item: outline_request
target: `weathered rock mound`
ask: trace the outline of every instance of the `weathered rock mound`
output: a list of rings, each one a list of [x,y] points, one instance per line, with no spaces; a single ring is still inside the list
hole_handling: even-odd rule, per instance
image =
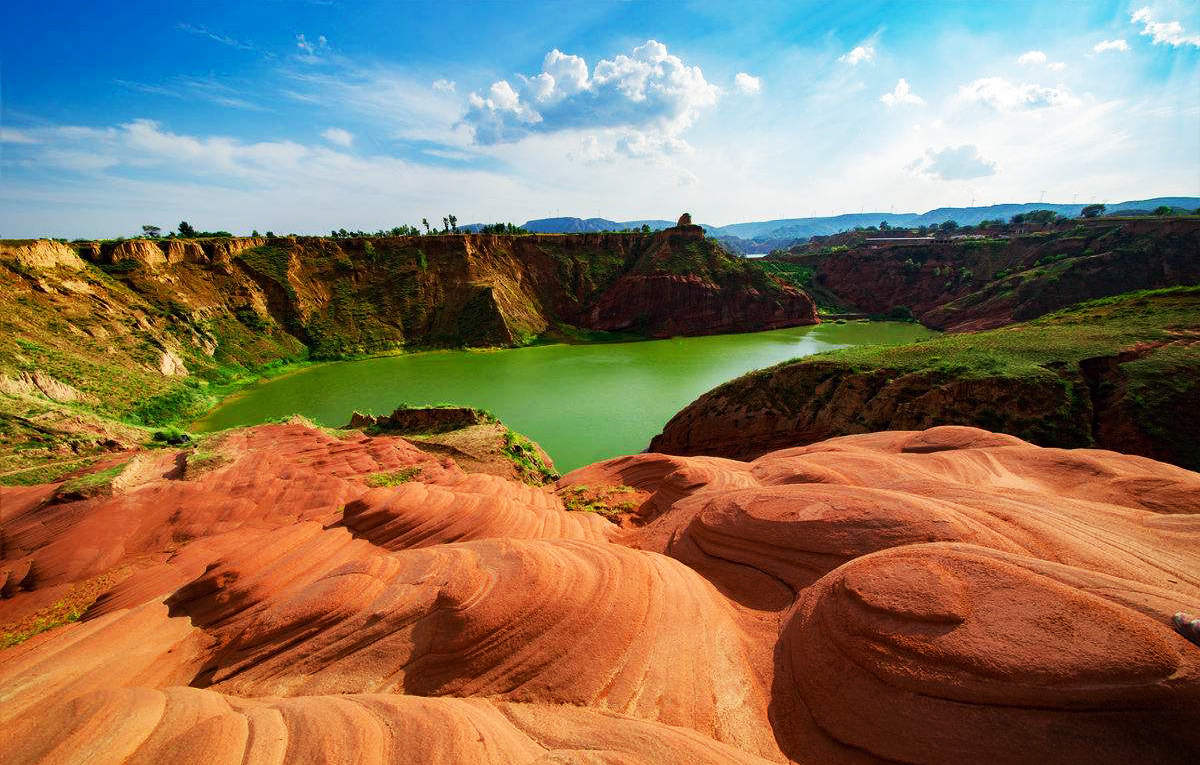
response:
[[[354,429],[368,429],[374,431],[403,435],[408,434],[434,433],[460,429],[493,421],[490,417],[480,410],[468,407],[440,406],[442,407],[400,407],[388,415],[373,415],[354,412],[346,427]]]
[[[1135,456],[1039,448],[1010,436],[957,427],[847,437],[766,455],[752,462],[649,454],[617,458],[569,473],[558,488],[626,486],[640,499],[624,529],[587,512],[567,512],[554,492],[489,475],[466,474],[398,437],[332,436],[294,423],[237,430],[220,448],[226,460],[191,480],[170,451],[148,456],[112,496],[71,502],[50,486],[0,490],[6,513],[0,625],[84,582],[103,582],[82,621],[44,632],[0,651],[0,761],[160,762],[203,754],[205,762],[354,761],[795,762],[1130,762],[1184,760],[1200,753],[1193,731],[1200,725],[1200,650],[1172,629],[1171,616],[1200,599],[1200,474]],[[421,468],[406,484],[371,489],[366,477],[402,466]]]

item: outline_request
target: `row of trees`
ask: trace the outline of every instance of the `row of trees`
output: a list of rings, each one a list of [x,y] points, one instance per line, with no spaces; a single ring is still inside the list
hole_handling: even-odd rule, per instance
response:
[[[940,224],[922,225],[914,229],[893,228],[885,219],[876,227],[855,227],[856,231],[870,232],[874,231],[913,230],[922,235],[959,230],[1000,228],[1010,225],[1047,225],[1071,219],[1052,210],[1045,209],[1016,214],[1007,222],[1002,219],[983,220],[974,226],[961,226],[951,219]],[[176,231],[171,231],[164,236],[160,227],[153,225],[142,225],[143,236],[147,238],[176,238],[231,237],[228,231],[198,231],[186,221],[181,221]],[[420,236],[423,232],[416,226],[402,225],[387,229],[381,229],[374,232],[342,229],[331,230],[330,237],[334,239],[394,236]],[[479,225],[474,230],[479,233],[509,235],[531,234],[528,230],[509,222]],[[440,235],[459,233],[457,216],[451,214],[443,217],[441,229],[432,226],[426,217],[421,220],[425,235]],[[1091,204],[1082,208],[1080,217],[1090,219],[1102,215],[1107,209],[1104,204]],[[600,233],[651,233],[651,227],[646,223],[639,228],[629,228],[618,231],[605,231]],[[1161,217],[1177,214],[1175,209],[1165,205],[1155,208],[1153,215]],[[274,232],[268,230],[264,236],[275,237]],[[255,229],[251,235],[258,238],[259,232]],[[1200,216],[1200,208],[1191,213]],[[1185,210],[1178,214],[1189,214]]]
[[[142,225],[143,236],[147,238],[184,238],[221,237],[229,237],[233,235],[229,232],[225,231],[216,231],[212,232],[198,231],[186,221],[181,221],[178,227],[177,231],[172,231],[163,237],[162,230],[159,226],[151,225]]]
[[[617,230],[604,229],[596,233],[637,233],[648,234],[652,232],[652,230],[649,224],[644,224],[640,227],[636,228],[625,228]]]
[[[967,225],[961,226],[951,219],[940,224],[922,225],[914,229],[894,228],[885,220],[878,225],[877,230],[882,232],[897,230],[914,230],[923,235],[938,232],[946,232],[958,230],[997,228],[1003,228],[1009,225],[1029,224],[1042,226],[1071,220],[1069,216],[1064,216],[1052,210],[1042,209],[1013,215],[1007,222],[1002,218],[981,220],[975,226]],[[1090,219],[1101,216],[1107,209],[1105,204],[1093,204],[1082,207],[1080,217]],[[1153,215],[1161,217],[1177,214],[1177,211],[1169,206],[1159,206],[1153,211]],[[866,231],[875,231],[876,227],[859,228],[855,230]],[[1200,215],[1200,208],[1192,214]],[[1187,214],[1185,210],[1178,214]]]
[[[181,221],[176,231],[170,231],[164,236],[161,227],[148,224],[142,226],[142,236],[150,239],[167,238],[177,238],[230,237],[232,233],[225,231],[199,231],[186,221]],[[331,230],[329,236],[334,239],[397,236],[422,236],[422,230],[416,226],[402,225],[387,229],[380,229],[374,232],[359,230],[349,230],[345,228]],[[432,227],[426,218],[421,219],[425,235],[441,235],[459,232],[456,215],[448,215],[442,218],[442,225],[440,229]],[[532,233],[509,222],[482,225],[474,229],[481,233],[517,235]],[[265,236],[272,239],[275,235],[274,231],[266,231]],[[250,236],[256,237],[260,235],[258,230],[254,230]],[[642,227],[648,231],[648,227]]]
[[[391,236],[419,236],[421,232],[416,226],[403,225],[394,227],[391,229],[381,229],[375,232],[371,232],[360,230],[348,230],[344,228],[330,231],[330,237],[335,239],[348,238],[382,237]]]
[[[489,234],[512,235],[522,235],[532,233],[522,227],[517,226],[510,222],[506,223],[484,224],[477,228],[477,233]]]

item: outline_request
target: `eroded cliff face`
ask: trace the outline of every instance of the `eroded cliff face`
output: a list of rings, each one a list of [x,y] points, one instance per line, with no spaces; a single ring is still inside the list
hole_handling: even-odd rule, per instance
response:
[[[835,252],[826,252],[819,242],[800,248],[778,260],[812,267],[813,288],[831,294],[840,303],[874,315],[906,310],[926,326],[952,331],[976,331],[1031,319],[1079,302],[1135,290],[1200,283],[1200,219],[1105,220],[1101,219],[1035,232],[991,231],[976,239],[959,239],[926,243],[871,243],[861,234],[843,236],[846,242]],[[887,236],[884,231],[869,236]]]
[[[84,247],[84,255],[106,266],[140,295],[171,289],[182,302],[194,294],[210,306],[214,287],[231,314],[254,314],[295,336],[318,357],[377,351],[406,346],[500,346],[517,344],[564,324],[587,329],[628,331],[651,336],[701,334],[816,323],[815,308],[804,293],[766,276],[756,265],[724,252],[693,225],[652,234],[545,236],[466,235],[335,240],[312,238],[206,240],[201,242],[137,240],[98,248]]]
[[[646,248],[638,254],[630,269],[602,291],[580,321],[590,328],[613,331],[633,331],[659,337],[759,330],[818,323],[816,306],[807,294],[794,288],[782,286],[751,263],[728,259],[720,249],[705,239],[701,226],[687,225],[668,230],[650,239]]]

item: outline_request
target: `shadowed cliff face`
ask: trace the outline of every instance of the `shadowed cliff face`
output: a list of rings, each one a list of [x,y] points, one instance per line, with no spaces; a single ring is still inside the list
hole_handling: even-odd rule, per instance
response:
[[[297,238],[216,240],[193,242],[139,240],[98,248],[85,246],[83,255],[113,268],[125,264],[122,277],[137,293],[150,293],[166,284],[186,303],[193,281],[211,282],[225,298],[224,305],[209,307],[256,315],[302,341],[317,358],[409,346],[507,346],[557,331],[558,325],[659,336],[707,334],[817,323],[815,308],[806,295],[765,275],[756,264],[731,255],[704,237],[702,228],[688,225],[652,234],[596,234],[553,236],[459,235],[357,239]]]
[[[593,464],[562,477],[556,490],[473,473],[400,437],[328,434],[296,423],[230,431],[204,452],[143,452],[102,495],[79,498],[55,485],[0,489],[8,516],[0,559],[0,639],[67,599],[77,617],[0,650],[0,762],[177,762],[202,752],[204,763],[381,762],[862,763],[866,761],[1112,763],[1186,761],[1198,752],[1194,732],[1200,724],[1200,650],[1171,627],[1171,617],[1200,598],[1196,509],[1200,475],[1161,463],[1112,453],[1039,448],[1012,437],[959,426],[853,436],[742,461],[643,453]],[[629,500],[619,524],[563,504],[563,498],[608,487]],[[379,472],[409,476],[401,485],[371,486]]]

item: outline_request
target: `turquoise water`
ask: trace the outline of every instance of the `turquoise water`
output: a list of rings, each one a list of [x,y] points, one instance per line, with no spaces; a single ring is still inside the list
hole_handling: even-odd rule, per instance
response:
[[[193,427],[201,432],[260,423],[292,414],[302,414],[325,426],[344,426],[354,410],[386,414],[400,404],[452,403],[490,410],[512,428],[540,442],[562,472],[609,457],[642,451],[674,414],[707,390],[750,371],[798,357],[847,346],[912,342],[937,334],[914,323],[848,322],[753,333],[590,345],[553,345],[493,351],[437,351],[319,364],[258,384],[226,400]]]

